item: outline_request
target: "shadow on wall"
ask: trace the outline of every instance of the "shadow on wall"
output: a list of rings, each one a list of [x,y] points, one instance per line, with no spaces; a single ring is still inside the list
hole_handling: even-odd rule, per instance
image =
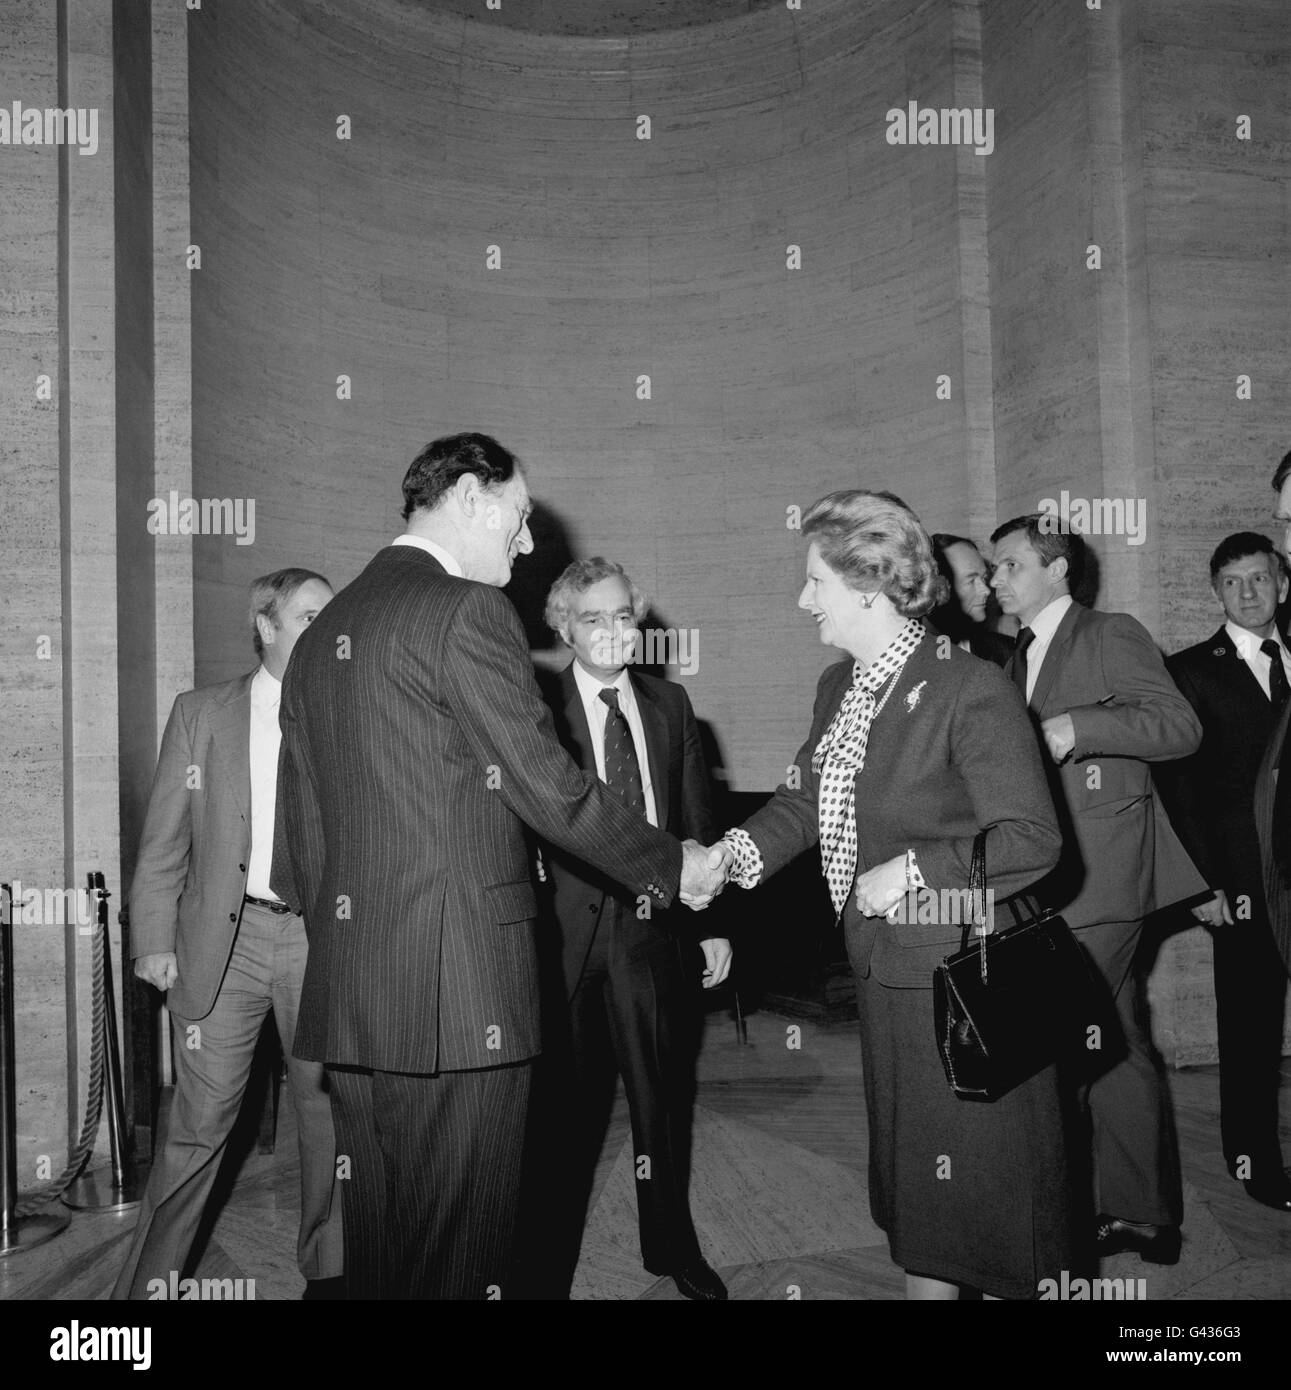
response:
[[[847,979],[842,989],[830,987],[829,980],[846,975],[841,933],[835,923],[814,851],[752,893],[725,893],[706,913],[703,925],[714,934],[737,938],[740,952],[739,987],[743,1008],[754,1009],[773,986],[777,1006],[831,1021],[854,1017],[854,1000]],[[551,703],[551,673],[566,666],[569,650],[547,626],[543,615],[548,591],[565,567],[576,558],[567,526],[550,507],[537,502],[529,520],[535,550],[517,565],[506,591],[520,615],[543,694]],[[710,722],[697,718],[702,751],[709,771],[715,833],[744,821],[768,799],[770,792],[738,793],[731,791],[723,740]],[[652,607],[642,620],[642,630],[669,630],[671,625]],[[711,1008],[729,1007],[730,993],[722,990],[704,1001]],[[669,669],[656,662],[635,668],[649,674],[668,679]]]
[[[569,650],[547,625],[544,615],[547,596],[554,582],[573,560],[591,557],[576,555],[570,542],[569,531],[562,519],[547,505],[537,501],[530,516],[529,526],[534,548],[532,554],[521,559],[514,567],[511,581],[504,590],[517,610],[534,663],[539,667],[558,670],[568,664]],[[672,632],[670,625],[656,609],[649,606],[642,620],[641,631]],[[668,678],[669,671],[663,661],[639,661],[634,669],[662,678]],[[673,649],[655,640],[646,650],[667,656]]]
[[[545,622],[544,611],[548,591],[562,571],[576,558],[570,544],[568,531],[562,520],[545,504],[535,501],[529,520],[529,528],[533,543],[533,553],[521,559],[514,568],[511,581],[504,589],[520,616],[529,647],[537,664],[552,667],[563,666],[566,649]]]

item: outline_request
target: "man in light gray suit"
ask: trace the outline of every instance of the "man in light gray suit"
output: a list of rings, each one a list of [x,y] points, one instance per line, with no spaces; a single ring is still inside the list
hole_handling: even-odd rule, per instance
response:
[[[177,696],[165,731],[129,897],[135,974],[165,993],[174,1028],[175,1091],[162,1150],[155,1160],[127,1259],[111,1296],[116,1299],[147,1299],[174,1272],[181,1277],[245,1090],[264,1016],[273,1011],[283,1046],[299,1133],[302,1205],[297,1255],[308,1298],[341,1296],[342,1243],[332,1118],[321,1065],[291,1057],[307,950],[303,920],[270,890],[278,759],[280,683],[296,640],[333,595],[327,580],[308,570],[290,567],[253,583],[251,612],[260,667],[234,680]]]
[[[1208,893],[1155,795],[1149,764],[1190,755],[1202,741],[1196,714],[1171,679],[1150,634],[1130,615],[1093,611],[1073,601],[1086,560],[1083,538],[1039,514],[1015,518],[994,531],[994,585],[1002,610],[1021,622],[1017,646],[1006,669],[1031,713],[1049,763],[1051,790],[1065,837],[1059,866],[1034,888],[1038,899],[1062,912],[1107,987],[1115,1017],[1090,1032],[1090,1063],[1081,1089],[1091,1129],[1098,1208],[1096,1243],[1100,1257],[1131,1249],[1150,1262],[1168,1264],[1179,1260],[1182,1214],[1181,1174],[1168,1094],[1142,1010],[1136,958],[1145,916],[1160,908]]]

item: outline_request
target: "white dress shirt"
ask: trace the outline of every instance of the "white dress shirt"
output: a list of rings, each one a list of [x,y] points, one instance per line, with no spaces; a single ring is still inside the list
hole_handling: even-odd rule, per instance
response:
[[[646,815],[650,824],[657,827],[658,823],[652,785],[652,776],[646,746],[644,730],[628,668],[624,668],[612,682],[606,684],[589,674],[576,659],[573,664],[575,682],[583,704],[596,760],[597,776],[605,781],[604,755],[605,727],[609,712],[606,703],[599,698],[601,690],[612,688],[618,691],[618,705],[626,719],[636,752],[642,780]]]
[[[465,577],[462,567],[453,555],[435,542],[423,537],[405,533],[396,538],[391,544],[396,545],[410,546],[422,549],[434,557],[450,575],[457,577]]]
[[[251,794],[251,848],[245,890],[248,895],[272,901],[280,901],[270,887],[276,796],[276,782],[281,733],[279,722],[281,683],[262,665],[253,678],[250,691],[251,714],[249,763]]]
[[[1239,658],[1246,663],[1258,681],[1266,697],[1271,698],[1270,679],[1271,659],[1261,649],[1263,640],[1252,632],[1237,625],[1230,620],[1225,623],[1225,630],[1232,640]],[[1275,629],[1270,638],[1277,643],[1284,671],[1291,682],[1291,655]]]
[[[1032,697],[1042,663],[1059,625],[1074,601],[1070,594],[1064,594],[1053,600],[1042,609],[1029,624],[1023,625],[1030,628],[1034,636],[1025,654],[1027,665],[1026,695],[1028,704]]]

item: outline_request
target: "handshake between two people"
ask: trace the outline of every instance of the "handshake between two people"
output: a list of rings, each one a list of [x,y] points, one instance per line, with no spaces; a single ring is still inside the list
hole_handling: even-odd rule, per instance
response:
[[[683,859],[680,892],[681,901],[693,910],[701,910],[707,907],[725,886],[734,862],[734,855],[729,845],[723,841],[716,842],[713,846],[706,848],[693,839],[683,841]]]

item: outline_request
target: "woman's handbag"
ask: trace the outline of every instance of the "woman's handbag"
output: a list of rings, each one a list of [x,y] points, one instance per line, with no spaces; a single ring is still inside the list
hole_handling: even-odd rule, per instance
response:
[[[993,1101],[1054,1062],[1079,1050],[1091,1023],[1101,1023],[1106,1015],[1089,961],[1062,917],[1019,894],[1005,901],[1015,924],[1004,930],[984,932],[969,946],[970,920],[964,923],[959,950],[934,971],[934,1014],[938,1046],[949,1083],[959,1098]],[[986,926],[985,829],[975,837],[970,874],[970,916]]]

